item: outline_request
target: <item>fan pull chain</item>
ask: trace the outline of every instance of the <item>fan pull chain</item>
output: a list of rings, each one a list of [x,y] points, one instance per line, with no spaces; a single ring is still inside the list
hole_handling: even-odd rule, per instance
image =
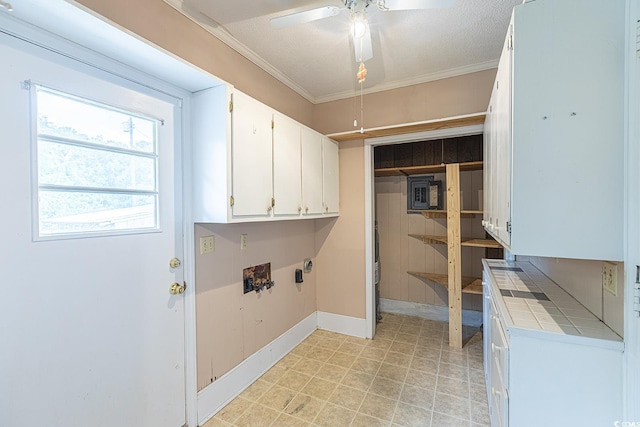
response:
[[[361,108],[361,116],[360,125],[361,123],[360,133],[363,134],[364,132],[364,130],[363,125],[364,121],[363,114],[364,116],[363,107],[363,87],[362,82],[365,80],[363,79],[360,83],[360,88]]]
[[[361,115],[360,120],[360,133],[362,134],[364,133],[363,122],[363,114],[364,116],[363,109],[363,82],[366,80],[367,70],[362,59],[362,55],[363,47],[362,40],[360,46],[360,63],[358,71],[356,75],[358,79],[358,83],[360,84],[360,101],[361,105],[360,110]],[[357,126],[357,122],[354,119],[354,127]]]

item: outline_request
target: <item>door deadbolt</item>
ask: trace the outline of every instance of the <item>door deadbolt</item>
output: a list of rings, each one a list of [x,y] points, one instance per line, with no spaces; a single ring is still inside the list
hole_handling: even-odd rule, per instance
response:
[[[174,268],[178,268],[181,266],[181,262],[180,259],[176,258],[172,258],[169,263],[170,267],[176,269]]]

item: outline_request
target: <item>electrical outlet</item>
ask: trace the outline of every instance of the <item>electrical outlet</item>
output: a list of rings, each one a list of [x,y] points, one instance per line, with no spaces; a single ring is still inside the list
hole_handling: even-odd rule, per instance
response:
[[[617,264],[609,262],[603,262],[602,269],[602,283],[603,289],[607,291],[617,297]]]
[[[241,250],[245,250],[247,249],[248,239],[248,235],[246,234],[241,234],[240,244],[241,246]]]
[[[200,238],[200,253],[201,255],[211,253],[215,251],[215,240],[213,235],[209,236],[205,236]]]

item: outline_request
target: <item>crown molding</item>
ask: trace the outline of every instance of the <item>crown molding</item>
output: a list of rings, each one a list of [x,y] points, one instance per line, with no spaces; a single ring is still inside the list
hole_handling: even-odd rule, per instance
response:
[[[293,81],[245,45],[240,42],[236,39],[220,25],[208,16],[197,11],[188,11],[183,8],[183,0],[162,0],[166,3],[208,32],[251,62],[290,88],[311,103],[316,104],[317,102],[314,96]],[[197,13],[202,19],[200,20],[192,14]]]
[[[497,68],[498,64],[498,59],[484,62],[432,73],[429,73],[402,80],[398,80],[374,86],[362,91],[363,95],[385,91],[439,80],[482,71],[490,69]],[[314,98],[316,104],[334,101],[347,98],[352,97],[356,94],[356,90],[351,90]]]

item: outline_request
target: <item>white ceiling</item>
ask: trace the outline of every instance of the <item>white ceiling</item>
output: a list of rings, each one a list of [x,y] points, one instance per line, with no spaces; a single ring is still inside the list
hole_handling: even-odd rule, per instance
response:
[[[356,76],[358,66],[349,32],[349,12],[345,9],[336,16],[281,29],[273,29],[270,24],[271,18],[327,5],[345,6],[341,0],[165,0],[271,74],[312,102],[317,103],[354,96],[360,89]],[[373,58],[365,62],[368,72],[363,88],[364,94],[409,85],[496,67],[513,7],[523,0],[457,0],[454,7],[443,9],[396,11],[381,11],[373,4],[366,9],[373,46]]]

